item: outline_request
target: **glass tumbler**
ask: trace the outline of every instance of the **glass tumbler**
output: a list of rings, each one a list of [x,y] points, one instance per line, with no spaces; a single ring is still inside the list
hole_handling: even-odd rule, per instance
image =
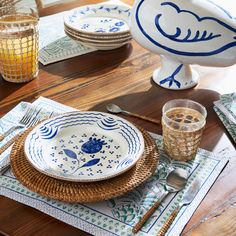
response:
[[[0,5],[0,7],[7,6],[7,5],[11,5],[15,4],[15,1],[17,0],[1,0]]]
[[[0,12],[0,72],[3,78],[8,81],[17,83],[26,82],[31,80],[37,77],[38,71],[38,16],[37,11],[27,7],[19,7],[12,5],[9,6],[1,7]]]
[[[194,101],[186,99],[176,99],[168,102],[163,106],[162,113],[162,121],[163,139],[164,149],[171,159],[182,161],[188,161],[194,159],[201,141],[202,135],[206,122],[207,111],[202,105]]]

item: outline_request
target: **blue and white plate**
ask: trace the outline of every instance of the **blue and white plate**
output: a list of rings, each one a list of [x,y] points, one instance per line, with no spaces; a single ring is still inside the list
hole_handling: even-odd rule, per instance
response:
[[[38,171],[55,178],[71,181],[86,182],[97,181],[110,178],[119,175],[134,166],[141,156],[144,150],[144,140],[141,132],[133,125],[124,119],[110,114],[99,112],[76,112],[67,113],[45,121],[33,129],[29,134],[26,139],[24,148],[27,159]]]
[[[111,34],[109,35],[118,34],[125,34],[129,33],[130,27],[129,28],[130,14],[130,8],[126,6],[111,4],[98,4],[94,5],[89,5],[77,8],[70,11],[64,16],[64,22],[66,26],[81,33],[90,34]]]

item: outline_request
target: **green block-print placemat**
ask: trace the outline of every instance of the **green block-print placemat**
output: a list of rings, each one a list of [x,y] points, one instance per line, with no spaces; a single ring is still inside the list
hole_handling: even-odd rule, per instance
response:
[[[91,52],[96,50],[84,46],[80,43],[72,39],[65,34],[64,29],[64,20],[63,22],[65,12],[61,12],[56,14],[40,18],[39,25],[39,40],[40,38],[39,46],[40,50],[39,51],[39,60],[42,64],[46,65],[47,64],[81,55]]]
[[[76,204],[66,203],[46,198],[28,190],[17,181],[10,171],[0,178],[0,194],[35,208],[71,225],[94,235],[132,235],[131,232],[132,227],[149,208],[160,196],[164,190],[163,185],[163,181],[170,170],[171,166],[175,167],[179,166],[187,170],[189,174],[189,178],[187,188],[197,177],[201,182],[201,188],[191,204],[183,208],[169,230],[168,235],[178,236],[190,218],[226,164],[228,159],[223,157],[218,158],[213,153],[200,149],[194,161],[186,163],[175,161],[170,163],[168,158],[162,150],[162,141],[161,136],[155,134],[151,134],[155,140],[160,151],[161,156],[159,165],[153,177],[149,179],[146,183],[138,187],[132,191],[120,197],[97,203],[89,204]],[[170,194],[137,235],[149,236],[156,235],[163,223],[180,201],[184,190],[176,194]],[[60,112],[70,111],[72,109],[44,98],[39,98],[35,103],[36,105]],[[17,106],[14,112],[19,111],[19,106]]]

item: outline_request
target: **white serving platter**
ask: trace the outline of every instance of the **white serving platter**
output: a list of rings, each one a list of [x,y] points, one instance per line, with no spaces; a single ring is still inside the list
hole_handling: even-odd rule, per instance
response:
[[[47,175],[55,178],[69,181],[86,182],[98,181],[114,177],[132,168],[142,155],[144,150],[144,140],[141,132],[136,127],[126,120],[116,116],[100,112],[84,112],[74,111],[76,112],[67,113],[45,121],[33,129],[26,138],[24,148],[27,159],[37,170]]]

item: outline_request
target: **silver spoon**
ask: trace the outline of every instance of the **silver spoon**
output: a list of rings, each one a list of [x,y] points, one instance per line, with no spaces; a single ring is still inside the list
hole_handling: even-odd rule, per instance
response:
[[[178,192],[184,188],[187,182],[188,176],[188,172],[181,168],[176,168],[176,169],[170,172],[166,179],[166,183],[164,186],[165,191],[159,200],[156,202],[154,204],[145,214],[140,220],[133,228],[132,231],[134,234],[138,232],[142,227],[144,224],[151,216],[159,206],[166,196],[170,193]]]
[[[110,113],[117,114],[121,113],[135,117],[151,122],[156,124],[160,124],[160,121],[155,119],[149,118],[145,116],[140,115],[135,113],[132,113],[128,111],[124,110],[115,104],[110,104],[112,103],[108,104],[107,104],[106,108]]]

